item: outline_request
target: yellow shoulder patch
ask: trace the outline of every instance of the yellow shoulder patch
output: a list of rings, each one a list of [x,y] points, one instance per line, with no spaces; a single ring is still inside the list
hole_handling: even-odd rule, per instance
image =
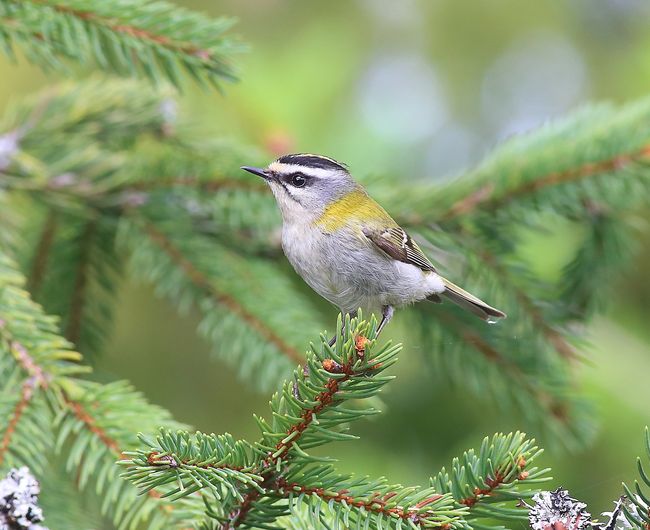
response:
[[[326,232],[333,232],[347,225],[354,220],[360,220],[364,222],[381,220],[386,221],[389,225],[395,223],[386,211],[362,190],[356,190],[349,193],[327,207],[321,215],[315,220],[314,224],[322,229]]]

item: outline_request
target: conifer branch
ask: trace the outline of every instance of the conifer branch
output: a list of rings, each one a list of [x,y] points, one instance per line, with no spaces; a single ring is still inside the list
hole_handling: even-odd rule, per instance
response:
[[[133,436],[134,425],[141,427],[147,423],[167,422],[171,426],[177,425],[158,409],[145,403],[122,383],[101,385],[80,380],[74,377],[84,371],[84,367],[69,361],[79,359],[77,354],[67,350],[69,344],[55,334],[56,322],[41,313],[40,307],[30,301],[27,295],[19,286],[24,281],[15,271],[15,265],[0,251],[0,361],[4,361],[9,354],[19,369],[29,376],[22,384],[20,401],[2,438],[2,460],[13,449],[19,463],[42,469],[53,454],[67,453],[69,470],[75,469],[78,474],[78,487],[82,489],[91,476],[95,473],[100,493],[105,488],[104,511],[112,508],[114,521],[150,519],[150,528],[161,530],[181,518],[162,502],[154,491],[151,495],[151,505],[136,501],[135,490],[128,487],[115,488],[114,482],[105,483],[108,477],[117,477],[113,467],[115,458],[121,454],[120,448]],[[116,404],[129,410],[114,416]],[[27,410],[38,396],[38,410]],[[10,391],[11,387],[0,386],[2,392]],[[29,424],[21,427],[23,420]],[[49,397],[44,399],[46,389]],[[17,378],[11,376],[9,382]]]
[[[493,211],[503,208],[523,196],[532,195],[546,188],[573,182],[608,173],[615,175],[638,163],[650,161],[650,144],[631,152],[619,154],[603,160],[590,161],[576,167],[539,176],[532,180],[523,183],[498,195],[493,185],[487,184],[454,203],[449,209],[441,215],[440,220],[447,221],[462,215],[470,214],[478,210],[482,212]]]
[[[632,488],[624,483],[623,486],[627,499],[622,505],[627,525],[625,527],[646,530],[650,529],[650,476],[644,463],[644,459],[639,457],[637,460],[637,468],[640,480],[635,480]],[[650,458],[650,430],[646,425],[644,439],[644,446],[646,459]]]
[[[209,279],[189,261],[171,241],[151,223],[145,223],[144,230],[151,240],[155,244],[181,269],[195,286],[206,293],[218,303],[224,305],[235,314],[239,316],[254,330],[275,346],[282,353],[295,363],[302,363],[304,359],[300,353],[286,342],[264,323],[240,305],[236,299],[228,294],[217,289]]]
[[[375,411],[345,405],[346,401],[373,396],[390,378],[379,374],[394,362],[398,348],[375,349],[376,320],[369,324],[348,320],[333,350],[323,336],[319,348],[313,346],[307,357],[308,370],[296,370],[294,378],[271,400],[272,422],[257,418],[264,437],[250,451],[245,443],[212,435],[163,432],[155,441],[141,438],[147,447],[129,455],[125,477],[146,490],[179,481],[180,485],[164,495],[179,499],[199,491],[207,499],[205,491],[231,491],[227,496],[219,495],[209,502],[208,515],[218,520],[221,529],[248,528],[270,528],[306,508],[315,520],[344,522],[352,527],[399,528],[405,523],[411,528],[461,528],[467,516],[481,521],[488,511],[496,520],[512,518],[512,511],[504,503],[530,493],[529,487],[520,492],[520,483],[535,484],[544,479],[545,471],[530,466],[540,451],[520,433],[484,440],[480,453],[466,452],[462,460],[454,461],[452,474],[440,473],[429,488],[390,486],[382,479],[376,480],[339,475],[333,467],[310,455],[307,450],[327,442],[351,438],[341,428],[343,424]],[[243,473],[247,479],[232,481],[233,473]]]
[[[518,365],[506,358],[495,348],[478,334],[470,328],[464,325],[462,321],[456,317],[445,315],[443,318],[446,323],[457,332],[464,342],[469,345],[488,360],[500,366],[504,371],[510,375],[517,388],[524,389],[537,401],[542,404],[549,414],[562,422],[567,421],[566,413],[566,409],[563,403],[556,401],[551,395],[537,387],[528,375],[524,373]]]
[[[218,86],[219,81],[235,79],[229,56],[238,50],[238,46],[223,33],[233,24],[228,18],[213,20],[166,2],[113,0],[101,2],[90,2],[75,0],[1,0],[0,5],[0,41],[9,52],[13,45],[21,45],[30,59],[50,67],[62,67],[62,59],[79,61],[83,64],[89,63],[121,75],[142,74],[157,82],[163,78],[177,84],[181,83],[181,67],[199,82]]]
[[[76,401],[65,395],[65,402],[70,408],[76,418],[84,425],[86,429],[94,435],[111,451],[117,456],[119,457],[121,454],[119,443],[114,439],[107,435],[104,429],[98,426],[96,421],[93,417],[79,401]]]
[[[563,335],[547,322],[539,308],[534,303],[527,293],[517,285],[515,278],[511,277],[509,272],[497,259],[495,255],[485,248],[477,249],[484,263],[493,270],[495,274],[507,288],[512,289],[519,304],[519,309],[526,313],[531,320],[534,326],[538,328],[542,334],[561,356],[568,360],[575,360],[578,356],[576,351],[566,340]]]
[[[485,487],[479,488],[475,488],[472,495],[463,498],[458,501],[459,503],[472,508],[482,500],[493,495],[497,489],[511,484],[515,481],[522,481],[526,480],[528,476],[528,472],[522,471],[526,464],[525,460],[521,459],[516,466],[518,474],[512,474],[512,468],[508,467],[504,469],[496,469],[493,477],[487,477],[484,479],[485,483]]]
[[[398,488],[376,491],[368,496],[360,496],[352,495],[348,489],[336,490],[327,489],[323,487],[310,486],[297,482],[290,482],[280,477],[276,484],[278,497],[290,498],[297,496],[313,496],[318,498],[322,503],[330,505],[334,503],[343,505],[346,510],[350,507],[381,517],[385,517],[388,521],[405,521],[413,528],[438,528],[446,530],[456,526],[450,517],[450,522],[440,522],[441,507],[436,505],[440,501],[444,502],[449,500],[444,495],[427,491],[425,497],[411,505],[402,505],[392,501],[402,495]],[[231,528],[229,525],[223,528]]]
[[[494,210],[502,207],[524,195],[533,194],[545,188],[588,178],[596,175],[613,172],[614,173],[622,171],[639,162],[647,162],[650,158],[650,145],[646,145],[641,149],[632,153],[626,153],[604,160],[586,163],[574,169],[549,174],[528,183],[522,184],[500,197],[488,198],[487,208]]]
[[[600,204],[589,202],[585,204],[587,234],[572,260],[564,267],[560,296],[563,318],[570,320],[581,320],[590,315],[596,310],[603,308],[611,293],[604,288],[617,273],[622,270],[634,254],[634,250],[638,247],[633,229],[625,218],[627,211],[615,211]]]
[[[0,466],[2,466],[6,455],[11,445],[13,435],[16,431],[17,426],[26,409],[31,402],[37,382],[36,377],[29,377],[24,382],[21,388],[20,397],[9,419],[6,424],[6,428],[0,444]]]
[[[6,328],[6,322],[0,318],[0,335],[7,346],[7,350],[11,352],[19,365],[30,378],[34,380],[39,387],[43,388],[47,388],[52,375],[47,373],[34,359],[29,353],[26,347],[11,336]]]
[[[530,497],[536,490],[537,484],[549,480],[546,469],[540,469],[531,466],[532,461],[538,457],[541,452],[534,444],[534,440],[527,440],[524,434],[518,432],[484,439],[479,451],[469,450],[453,461],[449,473],[444,468],[431,479],[431,486],[441,493],[450,492],[459,506],[466,506],[469,510],[465,517],[470,526],[495,529],[493,518],[525,520],[525,515],[512,511],[508,505],[512,500]]]
[[[262,488],[270,487],[271,483],[276,480],[278,464],[286,458],[291,449],[298,446],[305,431],[311,426],[317,415],[333,404],[337,394],[343,385],[353,377],[367,374],[367,367],[361,372],[355,373],[353,368],[358,359],[351,357],[343,365],[331,359],[324,359],[322,369],[329,373],[340,374],[340,377],[334,376],[327,379],[321,391],[310,400],[310,405],[306,407],[294,423],[284,430],[281,435],[276,435],[281,438],[272,448],[264,447],[267,454],[259,464],[259,469],[263,471],[261,475],[261,484]],[[262,491],[258,488],[251,488],[244,495],[240,503],[230,511],[225,528],[236,528],[245,523],[248,515],[254,504],[262,495]],[[365,343],[367,339],[361,335],[357,335],[354,342],[360,345],[359,351],[362,358],[365,353]]]
[[[70,15],[84,21],[97,24],[117,33],[122,33],[129,36],[174,50],[178,51],[184,54],[197,56],[205,60],[209,60],[212,54],[209,50],[200,48],[192,44],[184,42],[177,42],[164,35],[151,32],[133,25],[119,24],[115,22],[115,17],[104,17],[91,11],[78,9],[69,6],[62,3],[58,4],[44,0],[23,0],[31,3],[50,7],[55,11]]]

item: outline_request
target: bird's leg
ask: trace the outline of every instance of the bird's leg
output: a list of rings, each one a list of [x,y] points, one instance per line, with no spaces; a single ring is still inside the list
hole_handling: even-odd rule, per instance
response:
[[[336,342],[336,340],[338,336],[336,333],[328,343],[330,347],[333,347]],[[356,318],[358,313],[358,311],[354,310],[356,311],[347,312],[346,314],[350,316],[350,319]],[[342,335],[345,328],[345,318],[343,318],[341,329],[339,333]]]
[[[377,338],[385,326],[389,323],[393,316],[394,312],[394,308],[390,305],[382,306],[382,319],[377,330]]]

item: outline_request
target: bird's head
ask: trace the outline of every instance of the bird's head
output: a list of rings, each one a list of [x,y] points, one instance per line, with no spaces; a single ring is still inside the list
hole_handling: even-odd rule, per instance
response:
[[[242,169],[261,177],[269,184],[279,206],[285,221],[291,221],[310,220],[320,215],[329,205],[358,188],[355,182],[344,165],[330,158],[324,156],[311,154],[291,154],[282,156],[264,168],[243,166]]]

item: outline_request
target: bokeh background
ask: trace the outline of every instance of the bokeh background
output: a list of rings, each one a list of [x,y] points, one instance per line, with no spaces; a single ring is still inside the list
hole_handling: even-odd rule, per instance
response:
[[[316,151],[347,162],[358,177],[392,173],[405,180],[443,181],[472,166],[502,140],[595,101],[625,102],[650,93],[650,3],[644,0],[571,0],[548,2],[529,0],[371,0],[312,2],[273,0],[210,1],[177,2],[213,15],[229,14],[239,19],[236,30],[250,50],[239,57],[241,83],[226,86],[223,95],[187,86],[181,112],[200,134],[260,148],[271,156],[288,151]],[[612,299],[606,314],[592,320],[584,349],[586,361],[577,369],[577,388],[586,393],[597,407],[601,426],[593,446],[573,455],[547,440],[538,440],[549,449],[540,463],[553,468],[554,486],[562,485],[587,503],[593,514],[608,509],[621,492],[620,482],[635,478],[635,456],[642,454],[642,428],[650,423],[650,236],[646,236],[637,259],[624,276],[609,278]],[[239,382],[228,367],[211,359],[206,344],[195,336],[196,314],[182,317],[145,287],[122,284],[114,333],[106,353],[96,361],[96,378],[128,378],[153,401],[171,410],[177,418],[207,432],[230,432],[237,436],[256,438],[252,413],[265,413],[268,397]],[[421,483],[467,447],[477,447],[485,434],[527,428],[521,418],[500,415],[490,399],[478,399],[458,387],[431,384],[431,369],[418,350],[425,347],[411,342],[398,314],[387,334],[406,343],[395,381],[383,395],[385,414],[353,427],[362,440],[326,447],[341,460],[340,469],[373,475],[383,474],[396,483]],[[565,263],[578,237],[573,226],[558,223],[527,241],[527,253],[541,276],[553,277]],[[0,111],[25,93],[45,86],[57,79],[23,63],[15,64],[0,56]]]

